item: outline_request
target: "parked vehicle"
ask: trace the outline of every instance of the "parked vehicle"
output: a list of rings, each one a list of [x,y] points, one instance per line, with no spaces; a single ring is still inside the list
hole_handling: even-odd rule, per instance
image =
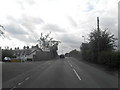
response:
[[[11,62],[11,58],[9,57],[4,57],[3,62]]]

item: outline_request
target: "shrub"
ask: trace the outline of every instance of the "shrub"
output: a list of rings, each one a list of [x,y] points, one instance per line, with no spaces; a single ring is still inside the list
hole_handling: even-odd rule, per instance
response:
[[[120,59],[119,61],[120,56],[120,52],[116,52],[112,51],[111,52],[107,51],[104,51],[100,53],[98,57],[98,61],[96,61],[100,64],[103,64],[108,66],[112,68],[118,68],[120,63]]]

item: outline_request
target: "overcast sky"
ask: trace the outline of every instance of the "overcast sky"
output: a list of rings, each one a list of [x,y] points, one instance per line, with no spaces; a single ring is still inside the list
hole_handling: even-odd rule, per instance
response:
[[[12,47],[12,48],[16,47],[20,47],[21,48],[25,45],[36,45],[41,33],[47,34],[47,33],[51,32],[50,36],[54,38],[54,40],[58,40],[62,42],[59,45],[59,51],[58,49],[59,54],[63,52],[64,53],[68,52],[74,49],[75,49],[79,50],[80,44],[85,41],[84,40],[82,36],[85,36],[85,40],[87,41],[88,35],[95,27],[96,29],[96,19],[98,15],[100,18],[100,28],[103,29],[108,28],[109,32],[113,34],[117,37],[118,37],[118,1],[120,0],[0,0],[0,24],[4,26],[5,28],[4,32],[7,37],[8,38],[4,38],[0,37],[0,45],[3,49],[6,46]]]

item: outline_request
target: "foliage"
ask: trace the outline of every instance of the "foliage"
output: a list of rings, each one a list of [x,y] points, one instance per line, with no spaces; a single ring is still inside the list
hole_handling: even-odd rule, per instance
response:
[[[104,51],[99,55],[98,59],[98,63],[101,64],[108,65],[106,66],[113,67],[117,67],[118,68],[120,63],[120,59],[119,61],[120,56],[120,52],[110,51],[112,52]]]
[[[110,34],[106,31],[108,30],[101,31],[103,30],[95,30],[89,34],[89,42],[87,43],[82,43],[80,47],[81,51],[82,58],[87,61],[93,62],[95,63],[107,65],[111,67],[118,67],[119,62],[118,57],[120,57],[120,52],[116,52],[114,48],[115,46],[116,48],[115,42],[117,39],[113,37],[115,36]]]
[[[81,56],[80,51],[78,51],[75,49],[69,52],[69,56],[77,58],[80,58]]]
[[[4,32],[2,31],[5,30],[5,29],[1,24],[0,26],[1,27],[0,30],[0,36],[4,36]],[[1,31],[1,28],[4,29],[2,30]]]
[[[116,45],[115,46],[115,41],[118,39],[114,38],[114,35],[110,35],[107,31],[108,30],[101,31],[103,30],[94,30],[94,31],[90,33],[89,38],[90,36],[89,41],[90,41],[90,45],[93,51],[95,52],[99,51],[98,52],[109,50],[114,50],[114,48]]]
[[[13,50],[8,50],[4,49],[6,50],[2,50],[2,58],[3,60],[5,56],[6,57],[15,58]]]

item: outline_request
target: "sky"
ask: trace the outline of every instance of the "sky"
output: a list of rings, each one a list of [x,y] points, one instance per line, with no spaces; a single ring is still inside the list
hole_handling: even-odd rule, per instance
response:
[[[23,46],[30,46],[38,44],[37,40],[40,38],[41,33],[46,34],[50,32],[52,32],[51,33],[50,37],[54,38],[54,40],[62,41],[61,42],[58,48],[59,48],[58,52],[59,54],[68,52],[74,49],[80,50],[80,46],[82,42],[88,42],[87,38],[88,40],[89,33],[95,29],[97,25],[96,22],[96,18],[99,17],[100,19],[100,28],[103,30],[108,28],[108,32],[115,35],[118,39],[118,1],[120,0],[0,0],[0,25],[4,26],[5,30],[3,30],[5,34],[5,38],[1,36],[0,39],[0,45],[3,49],[7,46],[8,46],[12,48],[18,47],[23,48]],[[0,28],[1,31],[3,29],[1,28]],[[82,35],[83,36],[85,37],[83,39]]]

